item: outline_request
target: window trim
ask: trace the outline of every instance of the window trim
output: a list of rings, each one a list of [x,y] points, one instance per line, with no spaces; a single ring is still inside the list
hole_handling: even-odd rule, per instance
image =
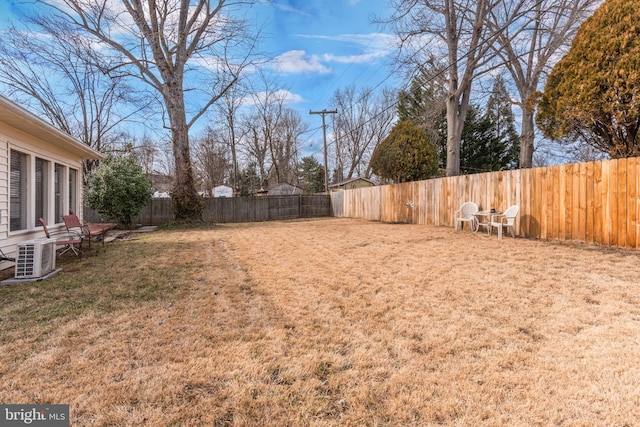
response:
[[[7,208],[7,237],[36,232],[42,228],[38,221],[38,213],[36,213],[36,205],[37,191],[36,184],[37,178],[36,163],[43,160],[46,165],[46,182],[44,186],[46,193],[43,212],[45,216],[43,218],[47,224],[56,225],[63,224],[62,215],[69,211],[71,202],[75,201],[77,210],[82,209],[82,193],[80,172],[82,168],[81,164],[75,163],[71,160],[52,155],[48,155],[36,152],[28,147],[20,145],[9,144],[7,148],[8,163],[7,174],[8,181]],[[25,219],[21,218],[23,228],[12,230],[11,225],[12,208],[11,203],[12,194],[11,161],[12,151],[25,156],[26,181],[23,185],[23,190],[27,194],[21,195],[26,204],[22,211]],[[56,167],[59,168],[61,181],[60,186],[60,216],[56,219],[56,189],[55,184]],[[70,192],[72,188],[68,178],[74,174],[71,170],[75,171],[75,194],[72,199]]]

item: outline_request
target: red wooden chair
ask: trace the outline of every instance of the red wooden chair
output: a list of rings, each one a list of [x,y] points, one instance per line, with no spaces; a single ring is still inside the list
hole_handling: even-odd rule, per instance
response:
[[[82,257],[82,236],[75,232],[65,231],[61,231],[49,232],[46,223],[43,218],[38,218],[41,224],[45,233],[46,237],[56,240],[56,246],[61,246],[65,248],[57,255],[60,256],[70,250],[78,257]]]
[[[89,242],[89,247],[91,247],[91,241],[94,239],[98,241],[102,241],[104,247],[104,240],[107,232],[115,227],[116,223],[104,223],[83,225],[80,221],[77,215],[73,214],[68,215],[63,215],[63,220],[68,231],[71,232],[78,232],[83,238],[87,238]]]

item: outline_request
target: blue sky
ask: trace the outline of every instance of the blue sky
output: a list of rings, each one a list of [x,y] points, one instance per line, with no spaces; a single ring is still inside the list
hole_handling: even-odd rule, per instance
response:
[[[254,15],[258,24],[264,26],[260,49],[274,60],[270,68],[278,86],[289,91],[288,106],[297,110],[312,129],[320,127],[321,117],[308,115],[310,110],[333,109],[330,100],[335,91],[353,84],[359,88],[365,87],[382,89],[397,84],[390,76],[389,62],[393,54],[393,36],[371,21],[374,16],[388,17],[390,13],[386,0],[258,0],[247,17]],[[15,0],[0,0],[0,26],[4,26],[8,18],[12,17],[11,3],[19,7]],[[322,134],[316,130],[306,137],[306,151],[316,151],[322,139]]]
[[[374,87],[390,85],[388,63],[393,50],[393,39],[391,34],[382,32],[379,25],[371,23],[373,15],[386,16],[390,13],[385,0],[315,0],[273,0],[256,7],[258,11],[268,24],[263,48],[277,60],[279,76],[294,96],[300,96],[299,103],[315,110],[326,108],[333,93],[336,89],[350,85]]]
[[[377,88],[392,87],[398,83],[391,77],[389,63],[394,53],[394,37],[378,24],[372,23],[372,17],[387,17],[391,14],[386,0],[270,0],[256,6],[257,14],[267,25],[262,47],[275,61],[275,70],[280,84],[290,92],[290,107],[299,111],[314,131],[309,134],[302,151],[316,152],[322,144],[322,133],[316,130],[321,126],[321,116],[308,116],[310,110],[317,111],[334,108],[330,103],[332,96],[336,90],[352,85],[361,88]]]

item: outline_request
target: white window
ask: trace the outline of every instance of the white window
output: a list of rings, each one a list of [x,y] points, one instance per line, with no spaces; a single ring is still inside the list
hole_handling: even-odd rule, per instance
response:
[[[49,210],[49,184],[50,162],[40,158],[36,158],[35,163],[35,225],[36,227],[40,225],[39,218],[47,219]]]
[[[64,166],[56,163],[54,170],[54,198],[55,202],[54,213],[54,219],[55,223],[59,223],[63,222],[62,218],[64,206],[63,205],[64,200],[63,196],[64,192],[63,193],[64,188],[63,184],[64,178]]]
[[[28,179],[28,173],[27,164],[28,158],[26,154],[12,149],[10,157],[10,231],[17,231],[27,229]]]
[[[69,177],[68,175],[69,185],[69,200],[68,212],[76,214],[78,213],[77,198],[77,184],[78,174],[76,169],[68,168]]]
[[[47,223],[55,224],[62,223],[62,215],[69,211],[77,212],[80,207],[80,193],[79,186],[80,174],[78,169],[71,168],[48,159],[14,149],[10,149],[9,166],[9,232],[16,232],[34,230],[40,226],[39,218],[43,218]]]

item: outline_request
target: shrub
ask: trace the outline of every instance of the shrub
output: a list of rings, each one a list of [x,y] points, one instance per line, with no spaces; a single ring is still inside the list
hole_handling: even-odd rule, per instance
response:
[[[93,170],[88,177],[85,189],[85,199],[87,206],[99,212],[110,220],[114,220],[123,225],[130,226],[133,218],[139,214],[142,209],[148,202],[152,194],[151,183],[137,162],[134,155],[129,154],[124,156],[114,157],[110,156],[103,160],[98,167]]]

